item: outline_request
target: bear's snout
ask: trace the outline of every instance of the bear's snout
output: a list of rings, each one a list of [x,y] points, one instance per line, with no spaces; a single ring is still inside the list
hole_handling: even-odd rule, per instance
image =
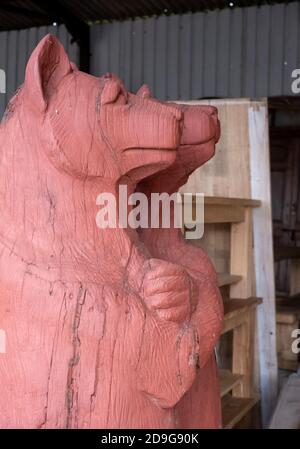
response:
[[[185,108],[183,106],[184,120],[184,125],[181,140],[181,145],[197,145],[208,142],[213,139],[216,143],[220,136],[220,128],[218,119],[217,114],[215,108],[209,107],[205,107],[196,105],[194,106],[189,106]]]

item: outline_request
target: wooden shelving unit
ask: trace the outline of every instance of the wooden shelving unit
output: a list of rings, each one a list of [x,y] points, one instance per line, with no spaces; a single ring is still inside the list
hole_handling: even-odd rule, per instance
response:
[[[205,197],[204,204],[204,224],[228,224],[230,228],[230,273],[218,273],[219,288],[229,290],[229,294],[224,299],[224,319],[222,335],[232,331],[232,369],[220,369],[219,372],[222,403],[223,428],[232,428],[256,405],[260,398],[254,393],[253,383],[254,355],[255,311],[257,306],[263,302],[260,298],[255,297],[254,266],[252,234],[252,209],[260,206],[260,201],[248,199],[213,197]],[[197,207],[195,201],[191,198],[191,208]]]
[[[242,380],[244,375],[234,374],[229,370],[225,369],[220,369],[219,372],[220,389],[221,393],[221,398],[222,398],[226,395],[231,391],[232,391],[234,387],[238,385]]]
[[[232,428],[256,405],[260,398],[250,398],[234,397],[227,394],[222,400],[222,408],[223,424],[223,428],[228,429]]]

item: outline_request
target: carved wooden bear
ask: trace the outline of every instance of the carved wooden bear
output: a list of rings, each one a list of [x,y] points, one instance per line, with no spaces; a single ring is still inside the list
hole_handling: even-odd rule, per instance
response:
[[[119,81],[110,76],[96,78],[78,71],[70,62],[64,50],[55,37],[47,35],[35,49],[27,65],[24,84],[11,101],[1,125],[0,202],[2,213],[0,219],[0,327],[6,335],[6,352],[0,354],[0,428],[175,428],[178,424],[175,407],[194,383],[198,370],[200,323],[192,317],[198,314],[198,284],[183,266],[156,256],[151,253],[136,231],[129,229],[98,229],[95,218],[97,213],[96,197],[102,192],[110,192],[117,196],[119,184],[127,184],[129,193],[135,191],[137,184],[175,163],[182,130],[182,112],[176,107],[129,95]],[[208,280],[207,289],[217,295],[214,283]]]
[[[181,230],[174,229],[142,229],[140,232],[142,240],[153,256],[176,263],[177,260],[187,271],[198,287],[197,304],[197,309],[192,315],[191,321],[195,324],[198,330],[199,342],[199,365],[200,369],[191,388],[176,406],[175,411],[179,427],[190,428],[217,428],[221,426],[220,394],[214,348],[221,332],[223,313],[223,303],[217,287],[217,276],[211,261],[203,250],[198,246],[193,245],[183,238]],[[138,188],[150,197],[152,192],[167,192],[171,194],[176,191],[187,182],[189,175],[195,170],[209,160],[215,154],[215,146],[220,136],[220,126],[217,115],[217,109],[211,106],[199,105],[173,104],[184,113],[184,124],[180,144],[175,163],[161,172],[139,183]],[[137,95],[143,98],[152,98],[148,86],[144,85],[139,90]],[[174,214],[173,207],[170,214]],[[132,101],[137,101],[134,96]]]

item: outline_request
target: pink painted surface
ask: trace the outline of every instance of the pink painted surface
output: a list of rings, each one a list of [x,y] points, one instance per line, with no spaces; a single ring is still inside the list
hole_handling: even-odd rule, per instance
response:
[[[220,332],[222,309],[214,271],[207,257],[202,251],[186,245],[176,230],[145,234],[128,229],[98,229],[95,218],[98,211],[95,198],[102,192],[117,193],[120,184],[127,184],[129,193],[137,190],[149,192],[156,188],[176,190],[183,181],[182,168],[186,172],[194,170],[213,154],[216,131],[216,115],[214,111],[186,110],[127,93],[122,83],[112,75],[98,78],[80,72],[70,62],[63,48],[54,36],[47,36],[41,41],[28,62],[24,84],[12,100],[0,128],[1,155],[0,170],[0,274],[1,278],[0,327],[6,333],[6,352],[0,355],[0,428],[171,428],[182,426],[214,427],[219,425],[219,399],[212,350]],[[182,125],[199,121],[194,114],[203,117],[200,135],[187,133]],[[206,129],[211,127],[212,135],[204,144]],[[184,164],[178,163],[184,150]],[[167,252],[173,241],[175,246]]]
[[[217,284],[217,276],[212,264],[205,252],[199,247],[193,245],[183,238],[181,230],[174,229],[141,229],[141,238],[148,248],[151,254],[174,263],[178,263],[186,269],[194,286],[194,294],[192,301],[191,317],[189,323],[195,327],[199,344],[199,370],[192,386],[175,407],[175,412],[178,426],[186,428],[221,428],[221,419],[220,394],[214,348],[220,335],[223,317],[223,302]],[[217,108],[208,106],[195,106],[180,104],[175,104],[177,108],[184,113],[184,124],[180,143],[175,162],[168,168],[146,180],[140,182],[138,188],[149,195],[153,192],[167,192],[171,194],[177,191],[185,183],[192,172],[210,159],[215,154],[215,146],[220,136],[220,127],[217,115]],[[151,94],[147,86],[143,86],[137,94],[143,98],[150,98]],[[175,213],[173,208],[170,213]]]

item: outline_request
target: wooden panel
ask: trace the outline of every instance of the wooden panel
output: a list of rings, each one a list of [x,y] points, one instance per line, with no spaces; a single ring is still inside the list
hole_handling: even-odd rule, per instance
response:
[[[294,359],[295,360],[288,360],[285,358],[283,358],[279,353],[278,356],[278,367],[283,370],[292,371],[297,371],[299,364],[298,360]]]
[[[222,333],[223,334],[232,330],[238,326],[245,322],[248,311],[262,302],[261,298],[250,298],[248,299],[231,299],[227,301],[224,305],[224,319]]]
[[[213,205],[209,206],[205,206],[204,215],[204,223],[208,224],[211,223],[233,223],[242,222],[244,219],[244,208],[242,207],[226,206]]]
[[[258,308],[257,321],[258,329],[259,365],[261,394],[262,414],[263,425],[266,425],[269,420],[277,399],[278,378],[276,346],[275,294],[272,228],[270,172],[269,137],[268,106],[267,100],[251,104],[248,110],[249,130],[249,140],[251,187],[252,197],[262,201],[261,207],[253,210],[254,266],[255,264],[256,295],[263,298],[263,304]]]
[[[233,373],[243,374],[243,379],[241,383],[234,388],[233,393],[234,396],[250,397],[253,393],[253,376],[254,372],[253,368],[254,360],[254,352],[253,348],[254,340],[254,309],[252,308],[246,313],[244,322],[233,330],[233,344],[234,348],[232,362],[232,367]]]
[[[234,397],[227,395],[222,400],[222,414],[223,428],[230,429],[234,427],[253,407],[257,403],[259,399],[257,398],[240,398]]]
[[[214,197],[209,196],[205,196],[204,200],[205,202],[205,206],[209,205],[215,205],[233,207],[260,207],[261,205],[261,201],[253,199],[232,197],[231,198],[214,196]]]
[[[276,314],[276,319],[277,325],[280,324],[294,324],[296,325],[300,313],[298,310],[298,313],[295,313],[295,311],[285,312],[287,311],[278,311]]]
[[[224,319],[226,320],[234,317],[246,311],[250,308],[254,306],[256,306],[262,303],[262,299],[261,298],[253,297],[249,297],[251,298],[243,299],[245,298],[239,299],[231,299],[226,301],[224,305]]]
[[[227,285],[231,285],[242,280],[242,276],[237,275],[233,275],[229,273],[218,273],[218,281],[219,287],[222,287]]]
[[[252,239],[252,215],[251,211],[248,207],[245,212],[245,220],[241,223],[231,225],[231,267],[230,272],[233,274],[238,274],[243,276],[241,281],[231,286],[230,295],[233,298],[247,298],[254,294],[253,287],[253,255],[252,248],[253,244]]]
[[[211,197],[204,197],[204,219],[205,223],[223,223],[240,222],[244,220],[245,207],[259,207],[261,203],[257,200],[237,198]],[[189,216],[196,216],[196,200],[194,196],[192,198],[186,197],[184,199],[184,203],[186,207],[191,206],[192,208],[192,212]]]
[[[217,223],[219,224],[205,224],[204,234],[202,238],[198,240],[194,240],[192,244],[198,245],[205,250],[212,260],[215,268],[217,272],[222,273],[226,273],[230,272],[230,224],[223,224]]]
[[[229,370],[224,369],[220,369],[219,372],[219,379],[220,383],[221,397],[223,397],[227,394],[241,381],[243,377],[242,375],[234,374]]]

